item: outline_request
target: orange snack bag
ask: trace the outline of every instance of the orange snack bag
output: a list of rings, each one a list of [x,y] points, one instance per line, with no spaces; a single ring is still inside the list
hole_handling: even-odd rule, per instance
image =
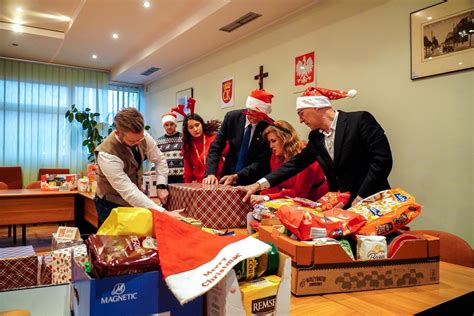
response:
[[[381,191],[364,199],[347,210],[364,216],[367,220],[366,225],[359,230],[358,234],[363,235],[385,235],[405,226],[420,214],[422,206],[416,202],[414,197],[401,189],[397,188],[388,190]]]
[[[317,202],[321,204],[321,209],[322,211],[329,210],[335,207],[339,204],[343,204],[338,207],[342,208],[345,204],[346,205],[350,198],[350,193],[348,192],[340,193],[342,192],[328,192],[317,201]]]

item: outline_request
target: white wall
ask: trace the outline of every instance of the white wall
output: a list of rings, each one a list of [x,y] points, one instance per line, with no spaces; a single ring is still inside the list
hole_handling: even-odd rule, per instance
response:
[[[295,56],[315,50],[316,56],[317,86],[335,89],[358,89],[357,98],[334,101],[335,107],[345,110],[367,110],[374,114],[386,131],[392,148],[394,164],[389,180],[393,187],[401,187],[416,197],[418,202],[424,205],[423,214],[409,226],[418,229],[437,229],[451,232],[462,237],[474,246],[473,229],[473,136],[472,119],[474,71],[454,73],[414,81],[410,80],[410,13],[440,1],[437,0],[340,1],[325,1],[301,14],[241,41],[159,80],[149,85],[146,97],[146,122],[154,127],[153,135],[162,134],[160,118],[175,102],[176,91],[193,86],[197,103],[197,112],[206,119],[217,118],[222,119],[227,110],[243,107],[238,105],[222,111],[219,106],[220,81],[229,76],[235,76],[235,103],[242,106],[249,92],[258,86],[252,77],[258,72],[258,66],[263,64],[270,77],[264,80],[265,89],[275,94],[272,118],[289,120],[305,138],[309,130],[298,122],[294,108],[296,95],[293,86],[293,64]]]

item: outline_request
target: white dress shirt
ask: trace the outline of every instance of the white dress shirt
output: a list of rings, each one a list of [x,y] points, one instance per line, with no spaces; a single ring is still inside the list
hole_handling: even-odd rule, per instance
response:
[[[329,155],[334,162],[334,142],[335,138],[337,121],[338,117],[338,112],[336,109],[334,118],[331,124],[330,129],[328,133],[320,129],[318,131],[324,135],[324,143]]]
[[[105,152],[98,152],[97,162],[101,171],[107,179],[112,187],[116,190],[125,201],[134,207],[152,208],[163,212],[165,209],[154,202],[145,195],[130,179],[124,171],[124,164],[122,160],[116,156]],[[147,158],[150,162],[154,163],[157,175],[157,184],[167,184],[168,171],[167,161],[164,155],[159,149],[154,140],[146,131],[145,133],[146,149],[145,153]],[[133,155],[130,148],[130,154]]]

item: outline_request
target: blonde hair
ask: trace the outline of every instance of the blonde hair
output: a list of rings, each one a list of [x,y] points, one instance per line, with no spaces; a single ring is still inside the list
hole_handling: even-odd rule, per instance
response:
[[[118,131],[123,132],[140,133],[144,131],[144,119],[141,113],[137,109],[133,108],[127,108],[120,111],[115,115],[114,122],[114,126]]]
[[[274,133],[276,137],[280,139],[282,143],[283,149],[283,161],[288,161],[297,154],[300,153],[305,146],[305,144],[299,137],[296,131],[291,124],[286,121],[282,120],[277,120],[274,124],[269,126],[264,130],[263,135],[264,139],[268,141],[267,137],[270,133]]]

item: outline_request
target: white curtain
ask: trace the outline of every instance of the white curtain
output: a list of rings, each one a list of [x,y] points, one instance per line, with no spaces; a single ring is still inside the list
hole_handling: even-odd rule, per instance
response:
[[[71,173],[79,173],[85,169],[87,162],[87,149],[81,145],[85,134],[78,122],[69,123],[63,116],[73,103],[80,111],[88,107],[93,111],[101,114],[98,120],[106,122],[121,108],[133,106],[139,108],[142,94],[140,87],[134,87],[136,95],[126,96],[137,100],[128,100],[116,106],[110,96],[120,90],[120,85],[113,84],[109,88],[109,74],[105,72],[4,59],[0,59],[0,165],[5,166],[18,165],[22,167],[23,181],[25,185],[30,182],[36,180],[39,168],[69,168]]]

